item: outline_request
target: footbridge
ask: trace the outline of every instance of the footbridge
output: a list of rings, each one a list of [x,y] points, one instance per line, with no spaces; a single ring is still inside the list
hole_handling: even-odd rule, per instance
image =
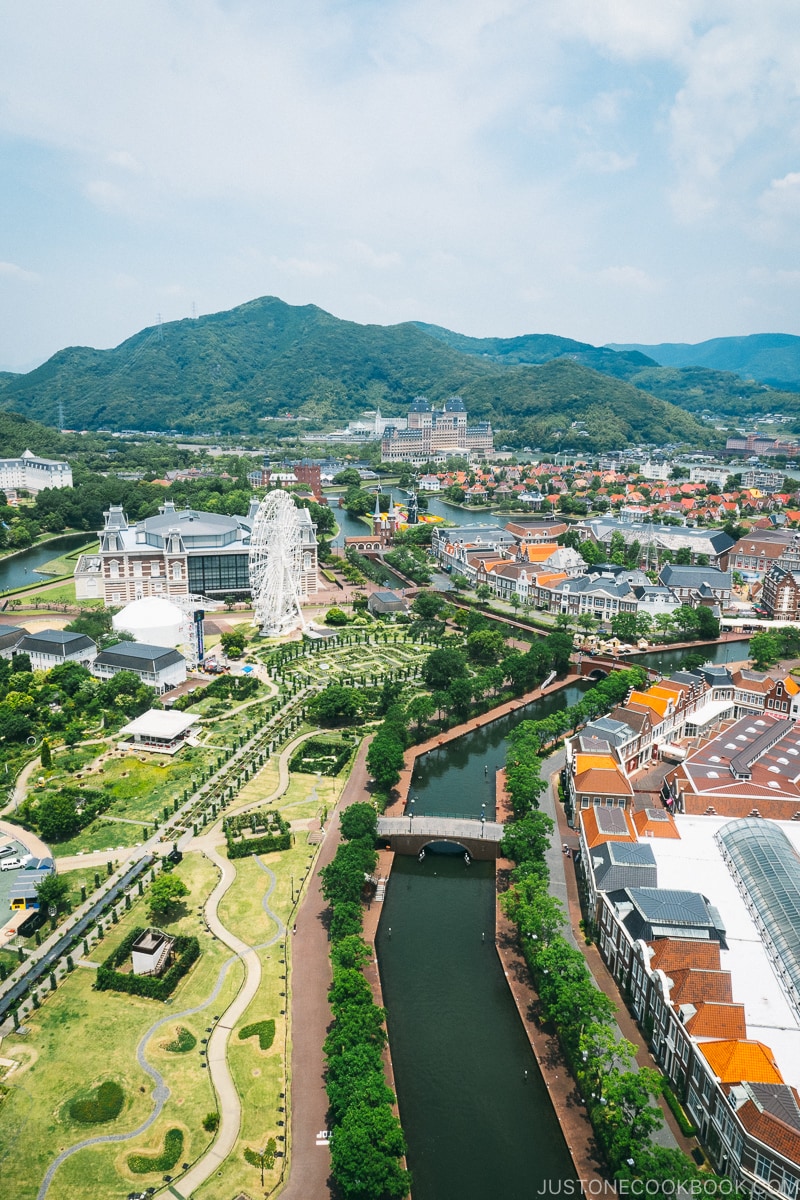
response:
[[[442,848],[454,852],[468,852],[471,858],[478,860],[496,859],[499,854],[499,846],[503,833],[503,826],[500,822],[453,816],[440,816],[406,815],[398,817],[379,817],[377,824],[377,837],[397,853],[417,856],[423,851],[435,849],[437,843],[446,843]]]

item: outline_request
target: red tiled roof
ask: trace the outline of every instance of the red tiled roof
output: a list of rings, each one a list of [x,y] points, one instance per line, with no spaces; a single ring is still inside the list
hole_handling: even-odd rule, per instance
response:
[[[660,969],[670,976],[677,970],[692,968],[719,971],[721,963],[719,942],[713,941],[704,941],[692,939],[660,938],[651,943],[654,953],[650,962],[651,969]]]

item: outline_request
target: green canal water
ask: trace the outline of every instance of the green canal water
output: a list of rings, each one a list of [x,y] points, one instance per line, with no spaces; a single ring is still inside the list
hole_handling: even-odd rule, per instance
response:
[[[477,862],[467,868],[461,856],[428,854],[423,862],[397,856],[381,918],[377,946],[401,1117],[408,1142],[414,1200],[530,1200],[545,1180],[574,1179],[574,1168],[494,947],[494,864]],[[418,814],[454,812],[471,816],[494,815],[495,769],[505,763],[507,731],[521,719],[539,717],[578,700],[586,685],[569,687],[431,753],[419,761],[411,788]]]
[[[494,865],[477,862],[468,867],[460,856],[428,854],[423,862],[397,856],[378,932],[377,947],[401,1117],[407,1140],[415,1200],[532,1200],[546,1181],[574,1179],[573,1167],[547,1092],[526,1037],[494,947]],[[508,731],[522,719],[535,719],[576,702],[589,684],[564,688],[519,711],[444,746],[418,760],[411,787],[416,814],[494,815],[496,769],[505,764]],[[708,658],[717,663],[745,658],[746,642],[708,646]],[[686,650],[643,656],[642,665],[659,665],[666,673],[678,667]]]

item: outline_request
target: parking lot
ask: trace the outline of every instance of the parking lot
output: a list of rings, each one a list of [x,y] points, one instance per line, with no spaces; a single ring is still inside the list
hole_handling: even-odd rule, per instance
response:
[[[0,930],[6,925],[12,915],[10,904],[10,896],[13,885],[23,868],[19,868],[16,870],[0,871]],[[0,845],[4,846],[11,845],[14,849],[14,857],[23,858],[28,852],[25,846],[20,842],[0,832]],[[20,913],[21,918],[25,915]]]

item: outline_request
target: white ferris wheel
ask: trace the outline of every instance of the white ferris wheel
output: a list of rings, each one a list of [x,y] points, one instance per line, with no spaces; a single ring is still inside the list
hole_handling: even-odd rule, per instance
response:
[[[249,555],[250,580],[254,605],[254,618],[263,635],[274,637],[287,633],[299,624],[306,626],[301,607],[303,552],[300,513],[291,496],[280,489],[268,493],[259,506],[253,524]]]

